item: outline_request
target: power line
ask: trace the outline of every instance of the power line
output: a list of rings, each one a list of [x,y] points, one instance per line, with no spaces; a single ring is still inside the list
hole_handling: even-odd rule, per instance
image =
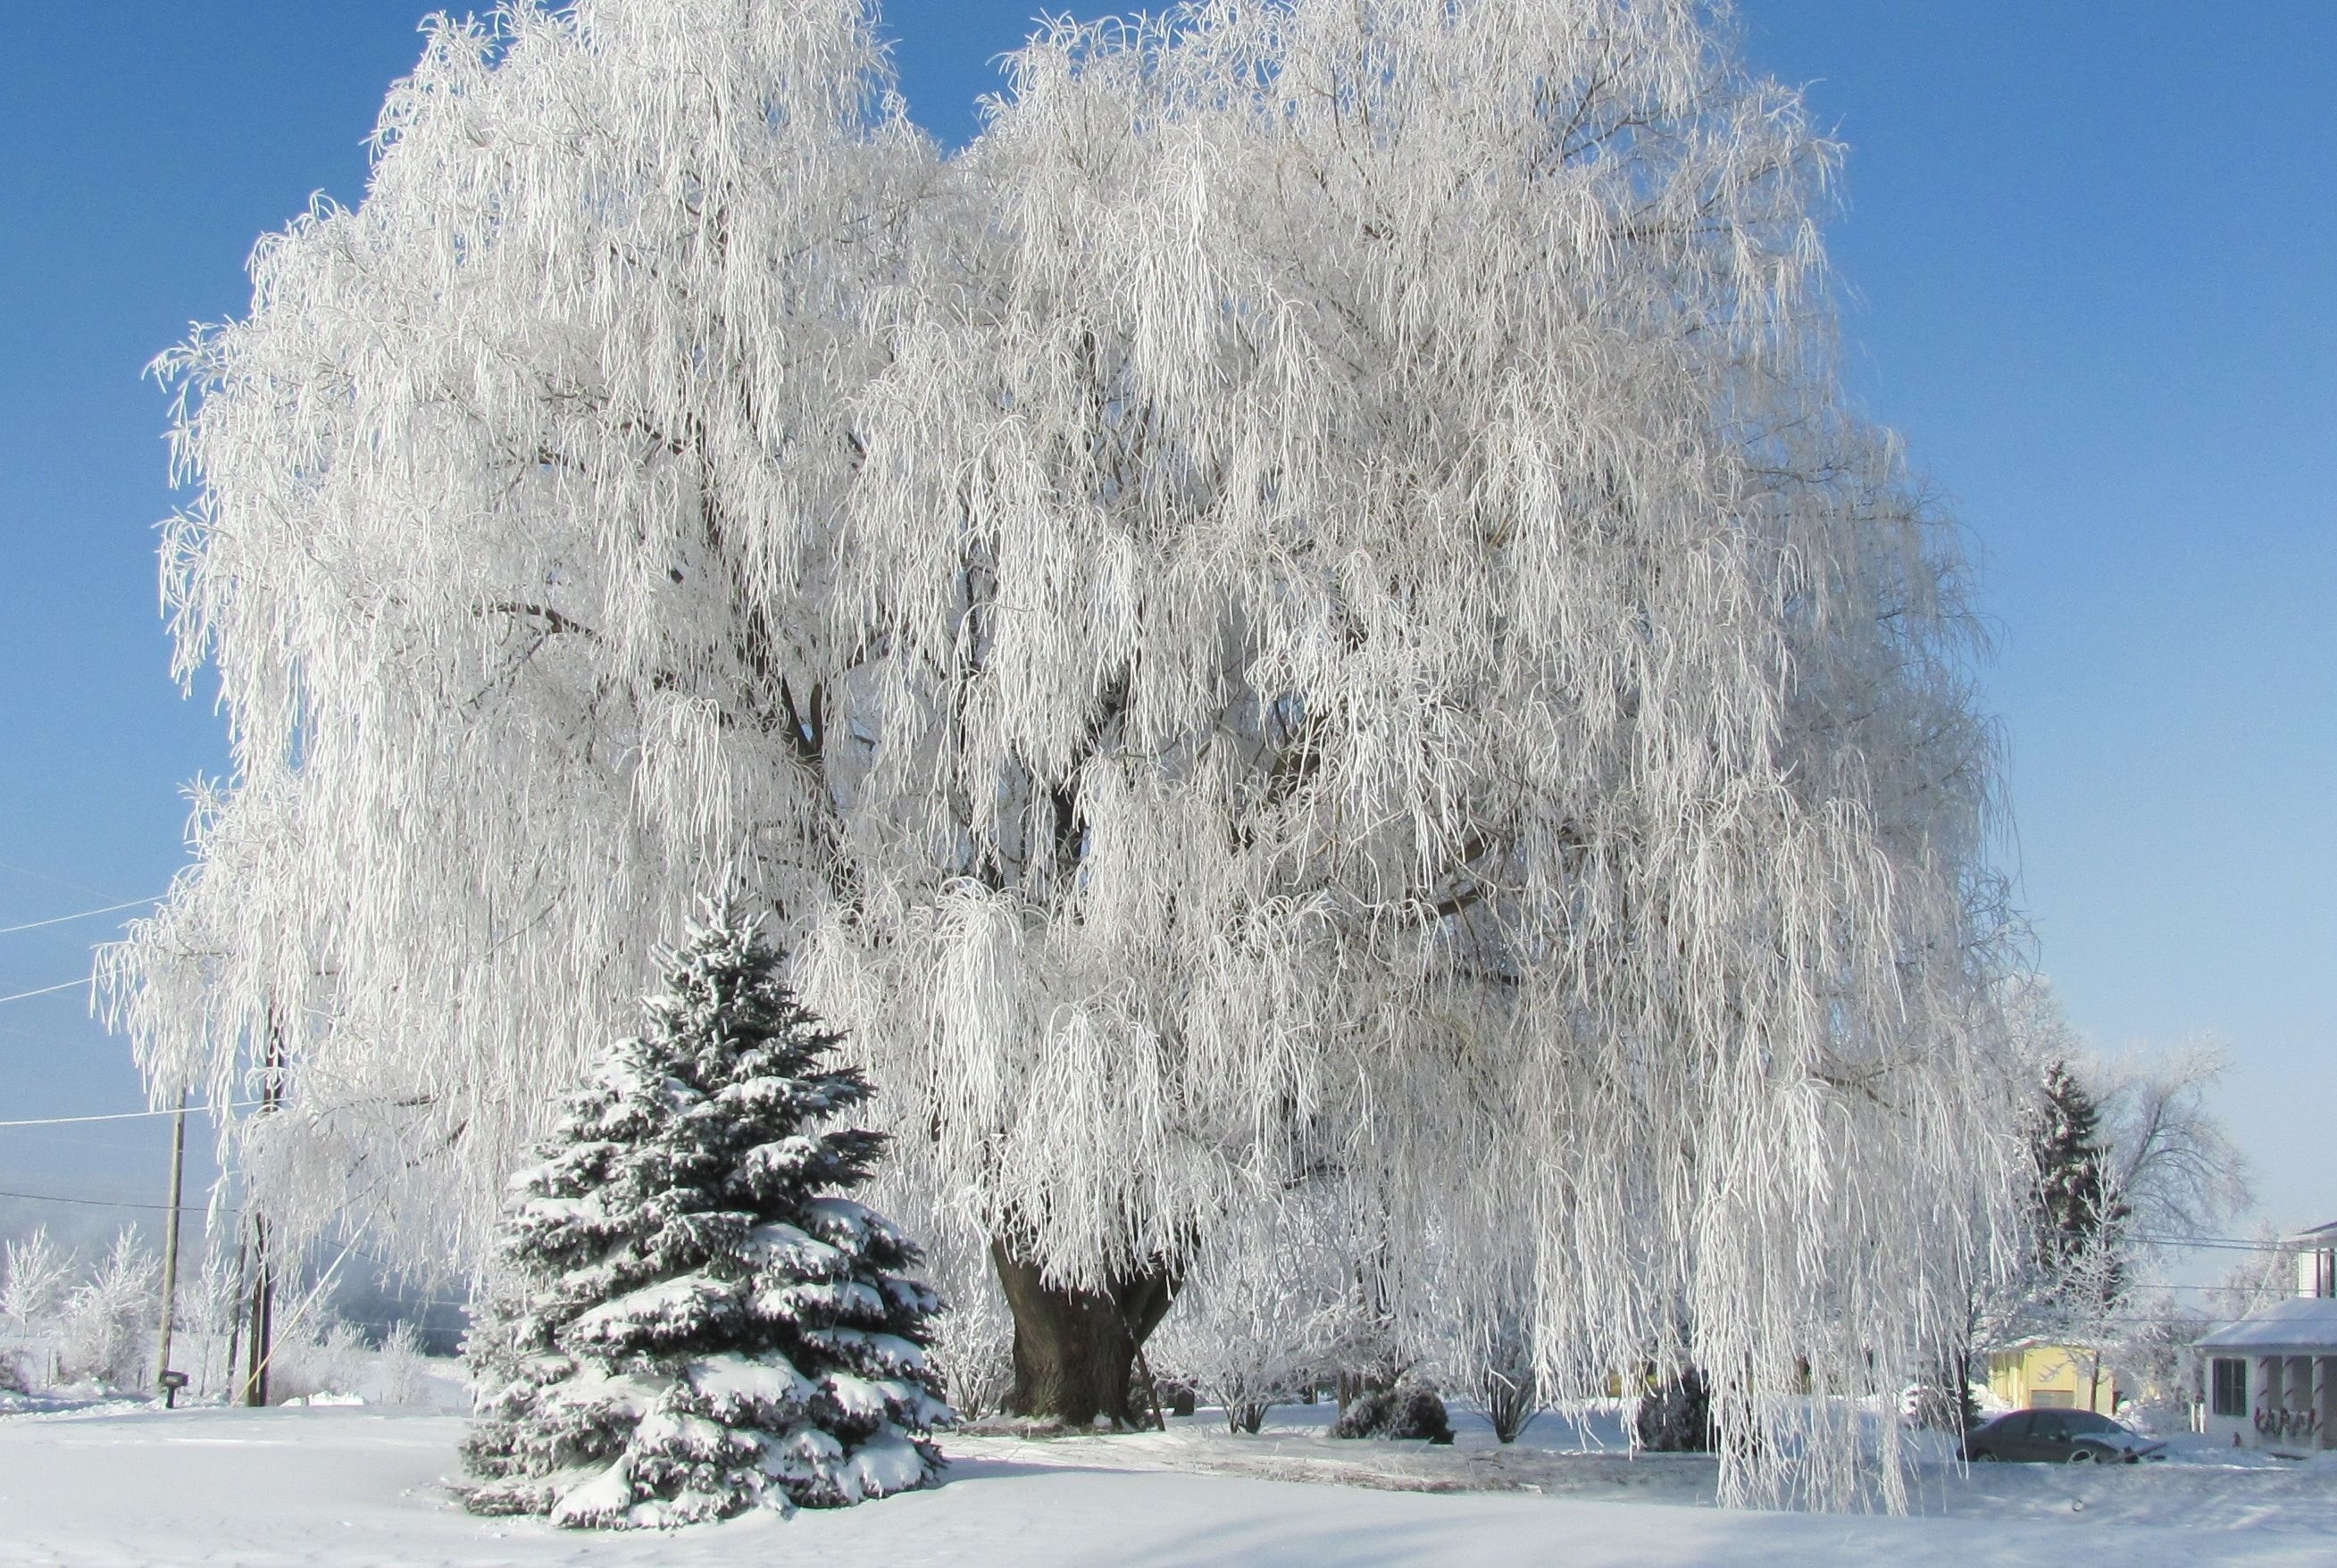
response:
[[[93,983],[87,979],[79,979],[0,997],[0,1003],[7,1003],[89,985]]]
[[[2199,1249],[2272,1252],[2291,1250],[2293,1243],[2286,1241],[2269,1241],[2239,1238],[2167,1236],[2137,1236],[2135,1240],[2146,1245],[2184,1247]]]
[[[180,1113],[177,1110],[163,1109],[113,1113],[4,1121],[0,1121],[0,1129],[87,1123],[175,1115]],[[260,1102],[234,1102],[223,1107],[191,1106],[185,1109],[190,1112],[253,1108],[264,1103]]]
[[[158,903],[161,896],[131,900],[125,902],[0,928],[0,935],[9,935],[71,922]]]
[[[114,1200],[0,1190],[0,1198],[86,1206],[149,1210],[168,1212],[171,1205],[125,1200]],[[209,1209],[209,1204],[181,1204],[181,1209],[187,1211],[201,1211]],[[237,1209],[228,1208],[223,1211],[239,1212]]]
[[[6,862],[0,862],[0,869],[42,881],[82,894],[99,897],[112,897],[108,893],[30,868]]]

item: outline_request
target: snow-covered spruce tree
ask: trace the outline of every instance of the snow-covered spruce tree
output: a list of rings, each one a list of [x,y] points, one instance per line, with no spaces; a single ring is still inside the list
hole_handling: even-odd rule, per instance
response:
[[[2099,1106],[2064,1061],[2047,1064],[2031,1116],[2030,1142],[2035,1167],[2035,1230],[2039,1265],[2049,1295],[2065,1316],[2100,1316],[2122,1296],[2125,1276],[2123,1226],[2127,1212],[2111,1183],[2108,1152],[2101,1140]]]
[[[951,1419],[924,1352],[937,1299],[906,1274],[918,1254],[895,1225],[840,1193],[865,1181],[885,1142],[880,1133],[821,1126],[862,1106],[872,1092],[857,1070],[831,1060],[838,1041],[785,987],[755,922],[717,905],[669,959],[664,990],[646,1001],[647,1028],[613,1046],[515,1188],[495,1290],[472,1347],[480,1410],[464,1455],[483,1482],[464,1500],[477,1513],[543,1513],[569,1526],[669,1526],[725,1517],[756,1507],[838,1506],[927,1485],[943,1464],[929,1432]]]
[[[1652,1362],[1712,1368],[1727,1496],[1852,1495],[1863,1461],[1843,1396],[1893,1387],[1947,1335],[1941,1243],[2001,1225],[2019,1153],[1990,1010],[1993,750],[1963,674],[1970,632],[1951,534],[1836,388],[1818,219],[1835,154],[1693,0],[1224,0],[1138,23],[1042,28],[973,148],[945,162],[903,126],[866,11],[852,0],[588,0],[444,26],[387,108],[365,203],[312,214],[259,251],[252,312],[179,353],[181,466],[201,496],[169,534],[182,671],[218,666],[238,770],[200,821],[200,863],[108,964],[112,993],[156,1083],[232,1085],[274,1019],[290,1092],[252,1177],[285,1227],[395,1192],[376,1227],[417,1255],[475,1255],[505,1174],[543,1122],[535,1094],[621,1016],[654,936],[717,875],[778,909],[797,985],[863,1051],[898,1140],[888,1176],[962,1254],[991,1251],[1015,1316],[1015,1409],[1124,1417],[1129,1359],[1225,1215],[1310,1185],[1403,1316],[1447,1286],[1523,1271],[1541,1382],[1560,1396]]]

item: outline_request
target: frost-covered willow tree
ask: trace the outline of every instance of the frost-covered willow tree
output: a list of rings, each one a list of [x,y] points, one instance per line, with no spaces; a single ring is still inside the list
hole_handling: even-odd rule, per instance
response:
[[[286,1222],[390,1195],[406,1240],[470,1247],[557,1083],[642,983],[651,936],[709,882],[774,908],[806,997],[865,1050],[926,1227],[988,1249],[1015,1315],[1017,1409],[1124,1415],[1129,1360],[1226,1215],[1296,1194],[1333,1215],[1371,1301],[1530,1330],[1545,1384],[1560,1392],[1649,1360],[1705,1369],[1736,1496],[1854,1485],[1849,1429],[1794,1392],[1861,1393],[1934,1356],[1948,1326],[1930,1260],[2000,1219],[2014,1151],[1986,1016],[1994,915],[1984,864],[1993,756],[1962,676],[1968,633],[1952,540],[1835,385],[1818,216],[1833,159],[1791,93],[1747,74],[1704,7],[1659,0],[1289,0],[1036,34],[973,147],[945,161],[904,127],[864,10],[847,0],[584,0],[436,28],[418,73],[392,94],[363,205],[313,213],[259,252],[253,312],[180,351],[181,471],[200,488],[167,551],[183,671],[217,666],[236,740],[237,778],[201,814],[199,865],[110,963],[115,995],[157,1083],[233,1080],[273,1038],[289,1094],[245,1131],[252,1175]]]

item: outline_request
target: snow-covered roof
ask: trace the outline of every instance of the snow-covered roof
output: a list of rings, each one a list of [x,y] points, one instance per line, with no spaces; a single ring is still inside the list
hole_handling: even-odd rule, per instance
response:
[[[2202,1350],[2239,1350],[2261,1353],[2337,1354],[2337,1298],[2297,1297],[2283,1300],[2268,1308],[2204,1336],[2196,1343]]]
[[[2337,1220],[2333,1220],[2297,1232],[2285,1240],[2292,1244],[2315,1245],[2337,1244]]]

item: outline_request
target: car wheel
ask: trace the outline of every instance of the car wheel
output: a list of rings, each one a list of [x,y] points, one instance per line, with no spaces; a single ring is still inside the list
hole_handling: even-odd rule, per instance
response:
[[[1997,1461],[1999,1457],[1994,1452],[1987,1449],[1979,1449],[1972,1452],[1970,1456],[1971,1461],[1977,1463],[1992,1463]]]
[[[2097,1456],[2090,1450],[2081,1448],[2073,1451],[2068,1456],[2068,1463],[2074,1465],[2092,1464]]]

